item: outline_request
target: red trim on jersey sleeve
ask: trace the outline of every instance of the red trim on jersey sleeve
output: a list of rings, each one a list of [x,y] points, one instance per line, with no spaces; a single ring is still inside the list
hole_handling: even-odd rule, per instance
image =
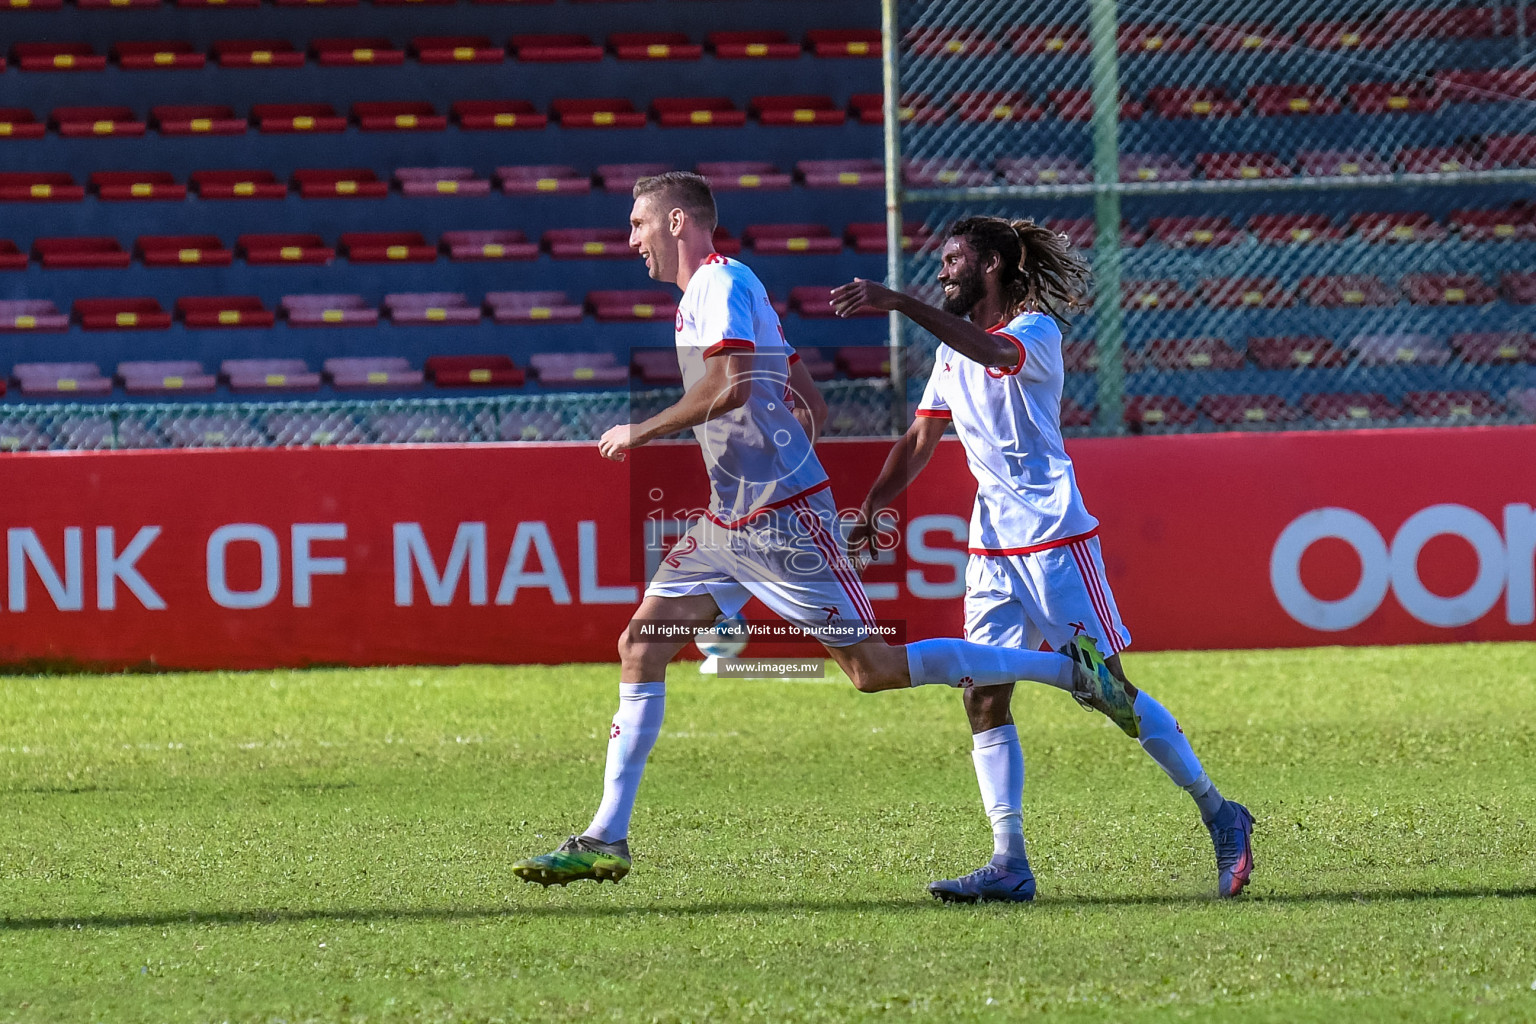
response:
[[[1018,348],[1019,356],[1018,362],[1012,368],[988,367],[988,372],[996,375],[1009,376],[1018,374],[1024,367],[1027,357],[1026,351],[1021,341],[1017,338],[1003,330],[1007,323],[1001,323],[988,330],[988,333],[1006,338]]]
[[[706,265],[727,265],[730,261],[725,257],[717,252],[713,252],[702,261]]]
[[[953,418],[951,411],[947,410],[923,408],[918,408],[915,414],[918,417],[933,418],[952,420]]]
[[[787,363],[791,366],[802,360],[797,351],[792,350],[788,358]]]
[[[973,547],[968,548],[968,553],[972,554],[1001,556],[1020,555],[1025,555],[1069,545],[1095,537],[1098,533],[1098,527],[1083,534],[1073,536],[1022,547],[997,549]]]
[[[720,353],[733,350],[750,352],[755,351],[755,343],[744,339],[725,338],[707,349],[703,354],[703,358],[707,359]]]

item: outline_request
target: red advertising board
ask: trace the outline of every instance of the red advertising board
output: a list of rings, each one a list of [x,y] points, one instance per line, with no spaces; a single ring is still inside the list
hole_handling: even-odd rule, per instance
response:
[[[602,661],[614,659],[614,643],[642,589],[645,519],[652,505],[682,511],[702,503],[706,489],[696,447],[672,442],[643,449],[622,465],[600,459],[591,443],[17,454],[0,456],[7,583],[0,604],[0,662],[203,668],[327,664]],[[1199,435],[1078,441],[1069,445],[1090,508],[1099,518],[1109,580],[1138,649],[1217,648],[1535,638],[1532,573],[1536,531],[1536,426],[1439,430]],[[974,489],[957,444],[947,441],[900,508],[901,557],[867,575],[875,610],[914,638],[959,632],[965,523]],[[828,441],[819,446],[841,506],[856,507],[890,447],[883,441]]]

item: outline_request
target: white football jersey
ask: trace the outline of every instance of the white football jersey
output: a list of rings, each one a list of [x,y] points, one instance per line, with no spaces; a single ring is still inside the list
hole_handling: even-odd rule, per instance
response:
[[[1007,371],[985,366],[941,343],[917,415],[951,419],[978,486],[970,527],[969,549],[972,554],[1016,555],[1064,545],[1094,535],[1099,523],[1086,509],[1076,483],[1072,463],[1064,448],[1060,424],[1060,407],[1064,378],[1060,329],[1050,315],[1027,311],[990,330],[1020,346],[1020,364]]]
[[[785,506],[808,492],[827,486],[827,477],[786,397],[791,351],[764,287],[752,271],[740,262],[713,253],[693,275],[679,303],[676,321],[676,345],[685,388],[692,388],[704,375],[707,358],[735,349],[754,353],[750,398],[743,406],[694,427],[711,480],[711,516],[722,525],[735,525],[760,509]]]

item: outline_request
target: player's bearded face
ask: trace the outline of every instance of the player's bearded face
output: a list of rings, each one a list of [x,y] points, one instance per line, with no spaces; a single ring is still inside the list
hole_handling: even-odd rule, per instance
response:
[[[670,281],[676,277],[676,241],[668,229],[666,214],[650,195],[636,200],[630,216],[631,231],[629,245],[645,258],[649,275],[653,280]]]
[[[967,253],[961,251],[956,259],[945,259],[939,278],[940,283],[944,286],[943,310],[955,316],[966,316],[986,294],[984,277],[978,262]],[[951,246],[958,240],[951,240]],[[946,257],[951,254],[946,250]]]

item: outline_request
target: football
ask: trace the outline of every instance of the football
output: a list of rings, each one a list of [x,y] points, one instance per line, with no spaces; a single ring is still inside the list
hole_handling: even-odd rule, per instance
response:
[[[738,615],[720,618],[712,627],[698,632],[694,640],[700,652],[708,658],[725,658],[736,657],[745,649],[747,642],[746,622]]]

